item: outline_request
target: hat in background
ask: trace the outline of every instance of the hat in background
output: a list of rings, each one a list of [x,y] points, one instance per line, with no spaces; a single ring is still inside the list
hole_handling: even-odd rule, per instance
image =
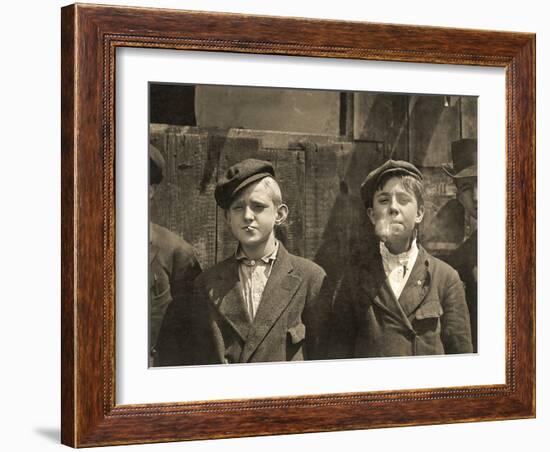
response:
[[[233,199],[238,192],[246,186],[265,177],[275,177],[275,172],[271,162],[255,159],[245,159],[231,166],[220,179],[217,184],[215,190],[215,198],[218,205],[223,209],[228,209]]]
[[[452,161],[452,165],[446,164],[442,165],[443,170],[451,177],[454,178],[477,177],[477,139],[467,138],[452,142],[451,147]]]
[[[369,173],[361,185],[360,190],[360,194],[364,204],[368,207],[372,205],[373,196],[379,184],[383,177],[389,174],[411,176],[421,181],[423,180],[423,176],[419,169],[409,162],[398,160],[391,160],[391,159]]]
[[[162,180],[164,176],[165,165],[165,161],[163,156],[159,149],[154,146],[154,145],[149,144],[149,159],[150,163],[149,184],[159,184]]]

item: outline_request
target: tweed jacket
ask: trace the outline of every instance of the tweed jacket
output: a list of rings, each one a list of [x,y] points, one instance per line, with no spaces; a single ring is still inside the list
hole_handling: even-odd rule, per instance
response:
[[[320,293],[325,277],[325,270],[309,260],[290,254],[281,243],[254,319],[250,318],[242,296],[238,270],[239,264],[234,255],[201,274],[196,280],[190,322],[192,341],[184,359],[186,364],[238,363],[313,359],[321,354],[319,330],[323,330],[329,309],[322,309]]]
[[[149,242],[149,365],[153,366],[173,364],[174,356],[181,354],[179,342],[183,340],[182,336],[186,332],[181,330],[181,321],[183,317],[187,302],[192,293],[192,284],[194,279],[202,271],[195,256],[192,246],[177,235],[165,228],[154,223],[150,223]]]
[[[379,251],[373,250],[355,266],[347,271],[334,296],[329,352],[329,358],[376,357],[467,353],[472,353],[469,315],[462,284],[456,271],[447,264],[432,256],[419,245],[419,254],[398,302],[387,281]]]

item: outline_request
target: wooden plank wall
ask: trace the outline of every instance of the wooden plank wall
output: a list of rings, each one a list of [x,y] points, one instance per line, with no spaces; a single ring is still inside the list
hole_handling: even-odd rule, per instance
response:
[[[334,262],[346,262],[345,252],[361,233],[358,223],[364,222],[358,189],[364,174],[374,164],[369,157],[371,153],[381,162],[383,156],[376,154],[376,144],[327,143],[327,137],[316,137],[293,134],[265,133],[262,140],[256,132],[239,131],[232,135],[218,130],[201,130],[195,127],[150,125],[150,141],[162,151],[166,161],[165,178],[150,205],[150,220],[162,225],[177,233],[194,246],[201,263],[205,269],[234,252],[236,244],[225,224],[222,211],[216,207],[213,193],[217,179],[229,166],[243,159],[252,157],[268,160],[273,164],[282,190],[284,202],[289,206],[290,213],[287,221],[276,234],[292,253],[314,259],[318,257],[322,245],[337,251]],[[337,240],[329,239],[336,236]]]
[[[426,216],[421,228],[421,239],[434,242],[460,239],[440,237],[434,227],[437,212],[455,196],[454,183],[441,169],[441,164],[450,161],[450,142],[456,138],[477,136],[477,100],[472,98],[433,96],[385,95],[356,93],[354,103],[353,134],[349,136],[311,135],[301,133],[150,124],[150,141],[158,147],[165,157],[167,165],[166,177],[150,207],[150,218],[180,235],[194,246],[202,266],[207,268],[234,252],[236,245],[225,224],[222,211],[216,208],[213,193],[217,178],[231,165],[242,159],[252,157],[272,161],[282,189],[284,201],[289,207],[290,213],[287,223],[276,232],[290,252],[318,261],[331,275],[337,276],[371,231],[359,194],[359,187],[366,174],[388,158],[411,160],[421,168],[426,178]]]

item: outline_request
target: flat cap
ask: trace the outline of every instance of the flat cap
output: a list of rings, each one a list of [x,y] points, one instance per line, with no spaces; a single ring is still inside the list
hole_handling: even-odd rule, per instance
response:
[[[149,157],[150,165],[149,184],[157,184],[161,182],[164,176],[165,162],[164,158],[160,150],[153,145],[149,144]]]
[[[402,175],[412,176],[422,182],[423,176],[419,169],[409,162],[398,160],[392,160],[390,159],[369,173],[361,185],[360,190],[361,198],[367,207],[371,207],[374,194],[380,182],[385,175],[392,174],[397,176]]]
[[[275,172],[271,162],[255,159],[245,159],[231,166],[220,179],[217,184],[215,190],[215,198],[218,205],[223,209],[228,209],[237,192],[246,186],[265,177],[275,177]]]

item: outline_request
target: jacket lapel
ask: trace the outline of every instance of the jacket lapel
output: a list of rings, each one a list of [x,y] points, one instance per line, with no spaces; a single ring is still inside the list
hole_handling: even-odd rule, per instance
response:
[[[429,290],[430,280],[430,274],[428,270],[428,263],[427,254],[423,248],[419,246],[419,252],[415,264],[399,299],[399,302],[407,318],[412,315],[424,300]]]
[[[363,268],[363,274],[361,280],[361,287],[368,295],[371,302],[387,314],[399,322],[408,326],[408,320],[404,316],[387,281],[380,254],[374,251],[370,256],[370,258]]]
[[[302,279],[299,275],[293,273],[293,268],[288,253],[281,243],[280,243],[276,259],[264,290],[260,304],[253,322],[253,328],[250,335],[247,339],[240,358],[240,362],[247,362],[251,356],[256,350],[277,320],[291,301],[298,288],[301,283]]]
[[[224,265],[214,288],[209,290],[209,298],[216,308],[218,312],[237,333],[243,341],[246,341],[251,324],[251,321],[242,296],[241,285],[238,272],[238,262],[233,258],[224,262]]]

